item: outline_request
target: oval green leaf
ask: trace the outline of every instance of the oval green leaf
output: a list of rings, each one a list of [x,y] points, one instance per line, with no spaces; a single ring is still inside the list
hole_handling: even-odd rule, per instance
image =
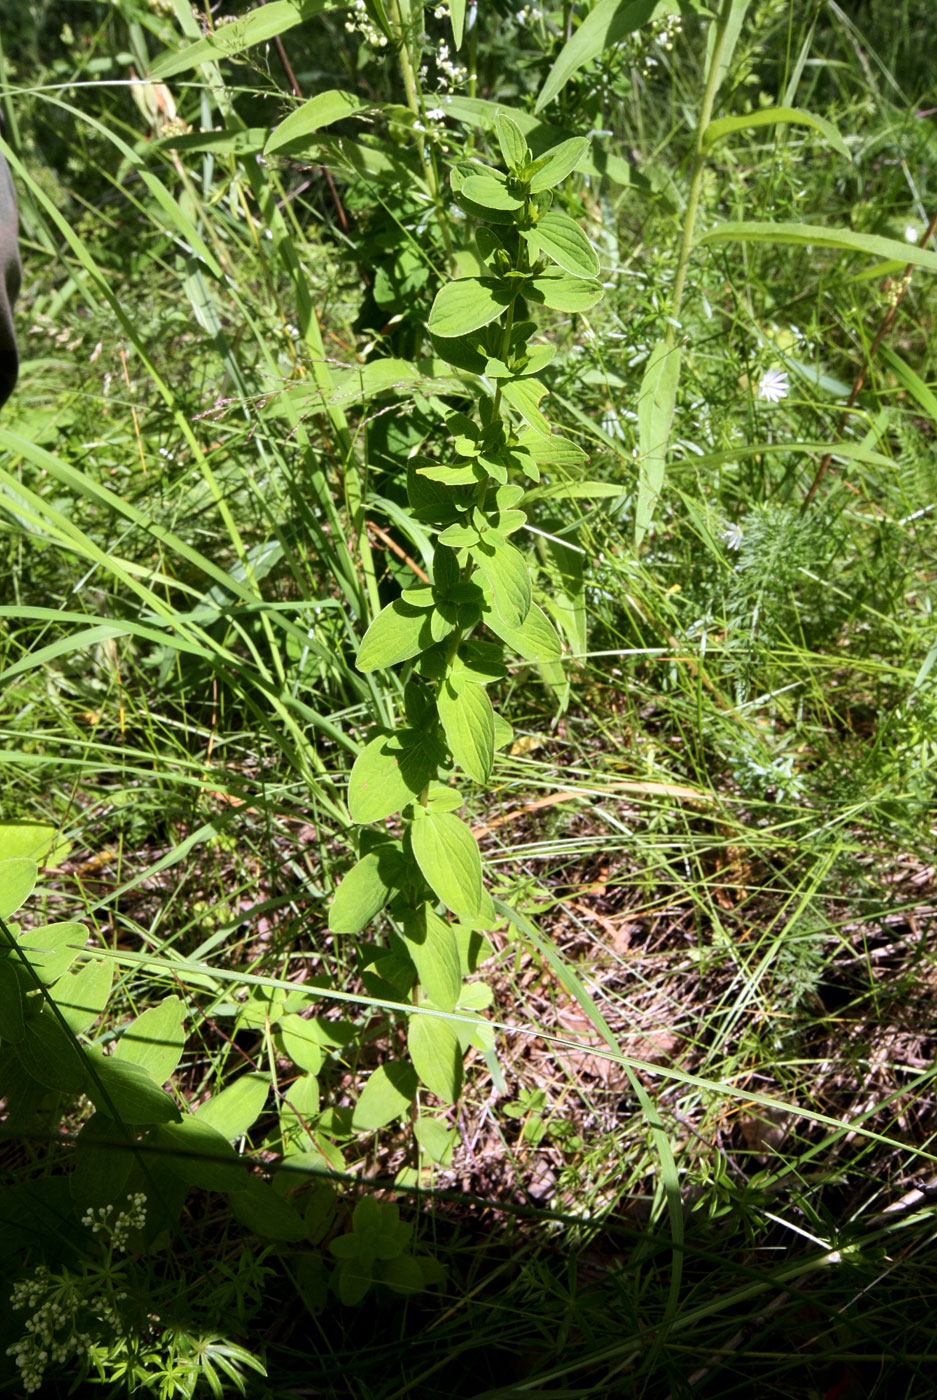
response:
[[[423,1083],[444,1102],[453,1103],[458,1097],[461,1088],[463,1067],[462,1052],[456,1032],[449,1023],[431,1015],[411,1015],[408,1028],[408,1049],[416,1071]]]
[[[156,1085],[161,1085],[171,1078],[181,1059],[185,1043],[185,1036],[183,1028],[184,1006],[179,997],[171,996],[141,1013],[127,1028],[118,1041],[113,1053],[116,1060],[131,1063],[148,1073]]]
[[[591,243],[579,225],[566,214],[558,210],[548,210],[532,228],[524,231],[524,236],[531,247],[544,253],[555,261],[562,269],[576,277],[595,279],[599,271],[599,260]]]
[[[417,608],[397,599],[382,610],[368,628],[360,646],[356,662],[358,669],[364,672],[393,665],[413,657],[433,644],[430,610]]]
[[[479,783],[486,783],[490,775],[494,756],[494,712],[486,691],[480,684],[468,683],[456,690],[447,679],[442,684],[437,694],[437,708],[453,758],[466,773]]]
[[[439,899],[455,914],[473,917],[480,913],[482,902],[482,872],[480,852],[468,826],[452,813],[432,809],[411,825],[410,834],[413,853],[423,875]]]
[[[498,318],[511,303],[515,295],[515,288],[494,279],[462,278],[447,283],[438,291],[429,315],[428,329],[431,334],[444,338],[456,338],[481,328]]]

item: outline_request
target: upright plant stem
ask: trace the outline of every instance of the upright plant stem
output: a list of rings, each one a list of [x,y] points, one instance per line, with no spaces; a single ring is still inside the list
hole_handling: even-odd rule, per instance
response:
[[[674,286],[670,317],[666,330],[666,343],[670,348],[675,343],[677,326],[679,319],[695,231],[695,227],[704,170],[703,138],[710,121],[719,81],[720,66],[734,0],[723,0],[716,24],[716,36],[706,81],[694,143],[693,170]]]

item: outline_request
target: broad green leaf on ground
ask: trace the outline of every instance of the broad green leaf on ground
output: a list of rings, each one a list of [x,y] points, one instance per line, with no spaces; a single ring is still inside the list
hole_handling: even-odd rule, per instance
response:
[[[356,662],[358,669],[365,672],[390,666],[413,657],[433,644],[431,629],[431,610],[414,608],[397,598],[379,613],[367,630],[360,646]]]
[[[559,210],[548,210],[531,229],[523,231],[523,235],[532,250],[543,252],[563,269],[574,276],[588,279],[595,278],[599,271],[599,261],[591,242],[580,227],[570,216]]]
[[[526,617],[531,605],[531,587],[529,570],[523,555],[512,545],[505,543],[493,545],[481,542],[471,548],[472,556],[490,590],[493,606],[501,618],[511,627],[520,627]]]
[[[113,1054],[117,1060],[130,1062],[147,1072],[156,1084],[163,1084],[172,1076],[181,1059],[185,1043],[183,1024],[185,1010],[182,1002],[177,996],[171,996],[142,1012],[127,1028],[118,1041]]]
[[[453,1103],[458,1097],[461,1088],[463,1064],[462,1053],[457,1034],[450,1024],[430,1015],[416,1014],[410,1016],[407,1041],[410,1055],[417,1073],[425,1085],[444,1102]]]
[[[483,685],[469,683],[461,686],[457,692],[447,679],[442,684],[437,694],[437,708],[453,758],[478,783],[486,783],[490,775],[494,754],[494,711]]]
[[[87,945],[88,931],[83,924],[72,921],[45,925],[19,933],[18,940],[20,949],[31,965],[37,977],[46,985],[51,985],[66,972],[80,952]]]
[[[720,140],[739,131],[773,124],[795,124],[808,126],[820,132],[831,146],[846,158],[851,159],[849,151],[837,128],[829,121],[803,109],[788,107],[774,107],[761,109],[745,115],[723,117],[711,122],[703,134],[703,146],[708,149]]]
[[[0,917],[9,918],[25,901],[31,893],[37,879],[37,867],[33,860],[21,857],[0,861]]]
[[[538,604],[532,603],[524,622],[518,626],[508,625],[494,608],[486,609],[483,617],[484,623],[528,662],[543,663],[558,659],[562,651],[560,639],[554,627]]]
[[[16,858],[27,858],[41,865],[54,867],[66,859],[72,843],[57,838],[58,829],[53,825],[45,823],[17,822],[2,822],[0,826],[0,862]]]
[[[247,1176],[245,1185],[229,1193],[230,1206],[238,1220],[250,1230],[262,1237],[289,1243],[297,1243],[305,1234],[303,1219],[288,1201],[279,1196],[270,1184],[257,1177]]]
[[[247,1072],[197,1107],[195,1116],[218,1130],[229,1142],[243,1136],[257,1119],[263,1109],[269,1093],[269,1079],[265,1076],[257,1073]]]
[[[70,970],[56,982],[53,995],[60,1012],[73,1033],[78,1034],[88,1029],[106,1007],[112,986],[115,963],[109,958],[93,956],[76,969]]]
[[[578,137],[566,140],[553,147],[536,161],[534,173],[529,177],[529,187],[532,194],[557,187],[576,167],[587,154],[590,147],[589,138]]]
[[[157,82],[202,64],[215,62],[237,55],[253,45],[264,43],[281,35],[305,20],[311,19],[332,4],[335,0],[271,0],[271,2],[257,7],[247,14],[239,16],[183,49],[162,54],[150,66],[148,77],[151,82]]]
[[[331,931],[338,933],[359,933],[383,908],[392,892],[387,853],[382,848],[368,853],[359,860],[344,877],[336,892],[329,910],[328,924]]]
[[[25,1033],[23,994],[18,973],[10,959],[5,957],[0,960],[0,1044],[14,1044],[22,1040]]]
[[[560,269],[548,269],[543,273],[533,277],[525,284],[525,293],[532,302],[542,304],[551,309],[573,313],[589,311],[601,298],[603,294],[601,284],[576,277]]]
[[[412,730],[405,730],[397,734],[378,736],[367,744],[356,759],[350,776],[348,798],[350,812],[354,821],[364,824],[379,821],[394,814],[420,794],[435,775],[437,766],[435,747],[428,736],[419,734]]]
[[[792,222],[739,221],[719,224],[698,237],[697,243],[703,245],[733,241],[790,244],[862,253],[874,257],[922,267],[929,271],[937,272],[937,253],[917,245],[843,228],[835,228]]]
[[[69,1190],[72,1198],[79,1206],[102,1206],[117,1200],[125,1187],[135,1156],[129,1134],[104,1113],[97,1111],[82,1126],[75,1141],[74,1165],[69,1177]]]
[[[159,1163],[188,1185],[204,1190],[224,1192],[243,1188],[247,1177],[246,1168],[224,1135],[209,1123],[189,1114],[178,1123],[159,1124],[150,1130],[147,1140],[159,1152]]]
[[[365,1084],[354,1110],[352,1124],[357,1131],[374,1131],[407,1113],[417,1090],[416,1076],[411,1066],[403,1061],[394,1061],[378,1067],[370,1076]]]
[[[318,1082],[314,1074],[308,1073],[295,1080],[284,1092],[279,1105],[280,1130],[284,1156],[292,1156],[297,1152],[310,1150],[315,1140],[315,1127],[320,1107],[320,1096]]]
[[[653,346],[643,377],[638,402],[640,458],[638,490],[635,519],[635,545],[639,548],[651,523],[663,485],[667,451],[680,372],[681,355],[679,346],[668,346],[663,340]]]
[[[62,1026],[52,1010],[47,1005],[41,1013],[27,1022],[23,1036],[15,1046],[16,1054],[27,1073],[46,1088],[69,1094],[90,1093],[88,1069],[82,1048],[70,1033]]]
[[[422,1115],[414,1125],[414,1133],[424,1153],[434,1162],[442,1166],[449,1165],[458,1134],[458,1130],[447,1126],[444,1122],[436,1118]]]
[[[268,155],[282,148],[302,141],[304,137],[333,122],[350,117],[366,108],[367,104],[353,94],[337,89],[331,89],[319,93],[291,113],[269,135],[264,150],[264,155]]]
[[[137,1124],[178,1121],[181,1115],[172,1098],[159,1087],[147,1071],[130,1061],[104,1055],[98,1047],[90,1047],[83,1051],[88,1069],[85,1092],[100,1111],[122,1122]]]
[[[515,288],[496,279],[463,278],[446,283],[436,295],[428,319],[428,330],[433,335],[448,339],[457,338],[485,326],[499,317],[511,302],[515,294]]]
[[[423,875],[436,895],[453,913],[470,918],[479,915],[482,905],[482,872],[480,852],[468,826],[452,813],[434,810],[423,813],[412,825],[410,835],[413,853]]]
[[[599,57],[609,47],[639,28],[650,19],[656,7],[657,0],[599,0],[561,50],[537,98],[534,111],[539,112],[554,99],[573,75],[586,64]]]
[[[316,1074],[321,1068],[325,1058],[320,1036],[315,1024],[297,1013],[291,1013],[280,1016],[277,1027],[277,1036],[283,1050],[298,1067],[310,1074]]]
[[[444,1011],[452,1011],[458,1003],[462,989],[462,981],[458,941],[452,926],[424,904],[419,910],[409,913],[403,921],[403,933],[408,953],[416,967],[419,980],[426,995],[436,1007]]]

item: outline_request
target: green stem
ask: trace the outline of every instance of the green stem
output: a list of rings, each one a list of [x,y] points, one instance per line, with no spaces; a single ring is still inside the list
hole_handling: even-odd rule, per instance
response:
[[[704,170],[703,138],[710,121],[715,98],[719,84],[719,71],[734,0],[723,0],[717,21],[715,40],[694,141],[693,170],[675,280],[670,316],[666,331],[666,344],[671,347],[675,342],[677,326],[683,298],[695,231],[695,227]]]

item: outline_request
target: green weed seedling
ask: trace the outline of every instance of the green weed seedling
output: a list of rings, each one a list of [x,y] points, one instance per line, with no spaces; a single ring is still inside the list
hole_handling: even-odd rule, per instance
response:
[[[504,169],[469,159],[451,169],[453,201],[480,224],[474,237],[482,275],[454,278],[436,293],[427,326],[437,355],[456,370],[469,402],[449,415],[432,457],[411,459],[406,470],[411,517],[433,538],[432,572],[426,583],[406,588],[371,621],[357,653],[358,670],[376,675],[388,697],[400,696],[391,668],[402,668],[402,714],[394,728],[378,726],[354,763],[347,792],[351,816],[360,826],[359,859],[342,881],[331,905],[328,924],[335,934],[361,934],[383,911],[390,930],[387,950],[374,950],[369,964],[373,990],[410,998],[406,1061],[388,1061],[370,1074],[354,1114],[355,1127],[375,1130],[412,1110],[420,1084],[447,1105],[460,1096],[464,1052],[472,1045],[490,1054],[494,1036],[479,1015],[490,999],[487,987],[466,981],[478,964],[483,935],[502,919],[485,885],[480,849],[463,815],[465,781],[487,788],[498,750],[511,741],[511,728],[496,712],[489,691],[508,674],[509,659],[548,664],[561,657],[560,637],[534,596],[528,560],[514,541],[526,522],[525,495],[545,471],[585,460],[579,447],[553,431],[539,404],[547,391],[537,375],[551,360],[554,347],[534,341],[533,307],[571,313],[589,310],[602,296],[597,255],[578,223],[554,205],[554,193],[588,152],[587,138],[568,138],[534,159],[517,122],[500,112],[495,126]]]

